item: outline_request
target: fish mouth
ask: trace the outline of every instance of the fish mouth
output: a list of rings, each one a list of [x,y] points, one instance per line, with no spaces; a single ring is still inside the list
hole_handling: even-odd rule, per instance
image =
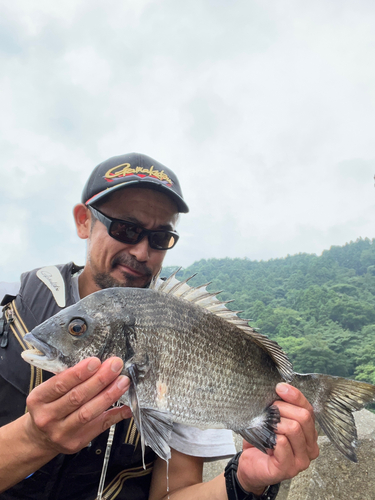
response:
[[[34,356],[44,357],[48,360],[55,360],[58,356],[58,350],[53,347],[49,345],[41,340],[36,338],[33,334],[29,333],[24,336],[24,340],[29,344],[30,344],[34,347],[24,352],[28,352]]]
[[[29,333],[24,336],[24,340],[30,345],[31,344],[33,348],[26,350],[21,353],[22,358],[28,363],[38,368],[57,374],[67,369],[68,365],[61,359],[61,354],[58,350],[37,338],[33,334]]]

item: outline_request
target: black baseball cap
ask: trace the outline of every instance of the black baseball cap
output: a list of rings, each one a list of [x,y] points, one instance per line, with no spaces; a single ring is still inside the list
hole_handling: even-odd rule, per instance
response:
[[[81,202],[88,206],[93,205],[115,191],[116,190],[128,187],[143,187],[159,191],[172,198],[178,208],[179,212],[186,213],[190,210],[184,200],[178,179],[174,172],[150,157],[139,153],[130,153],[112,157],[96,166],[85,185],[82,194]]]

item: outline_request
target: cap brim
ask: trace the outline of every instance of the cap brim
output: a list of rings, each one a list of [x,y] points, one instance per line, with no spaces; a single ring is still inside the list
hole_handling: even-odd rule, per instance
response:
[[[130,187],[140,187],[155,190],[161,192],[165,194],[175,202],[177,206],[180,213],[188,213],[189,209],[187,205],[184,200],[167,186],[165,186],[159,182],[149,178],[145,179],[141,179],[127,180],[126,182],[122,183],[109,187],[102,191],[98,193],[84,203],[88,206],[94,205],[98,201],[103,199],[108,196],[112,193],[118,190],[123,189]]]

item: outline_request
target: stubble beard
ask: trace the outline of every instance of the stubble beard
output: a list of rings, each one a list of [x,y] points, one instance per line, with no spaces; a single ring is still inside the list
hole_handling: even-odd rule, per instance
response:
[[[120,281],[112,276],[111,274],[102,272],[95,271],[93,266],[93,278],[96,285],[101,289],[116,287],[135,287],[141,278],[124,272],[122,274],[124,279]],[[133,257],[126,255],[122,255],[114,258],[111,264],[111,268],[114,269],[119,265],[127,266],[143,274],[143,280],[146,279],[141,288],[147,288],[152,280],[152,271],[144,264],[139,262]]]

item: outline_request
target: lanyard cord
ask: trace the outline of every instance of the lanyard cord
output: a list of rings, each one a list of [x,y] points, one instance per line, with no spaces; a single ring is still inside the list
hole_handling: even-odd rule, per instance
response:
[[[109,459],[113,442],[116,425],[117,424],[113,424],[110,428],[109,434],[108,436],[104,459],[101,474],[98,490],[97,496],[97,500],[102,500],[102,496],[108,467]],[[115,406],[120,406],[121,403],[118,401]]]

